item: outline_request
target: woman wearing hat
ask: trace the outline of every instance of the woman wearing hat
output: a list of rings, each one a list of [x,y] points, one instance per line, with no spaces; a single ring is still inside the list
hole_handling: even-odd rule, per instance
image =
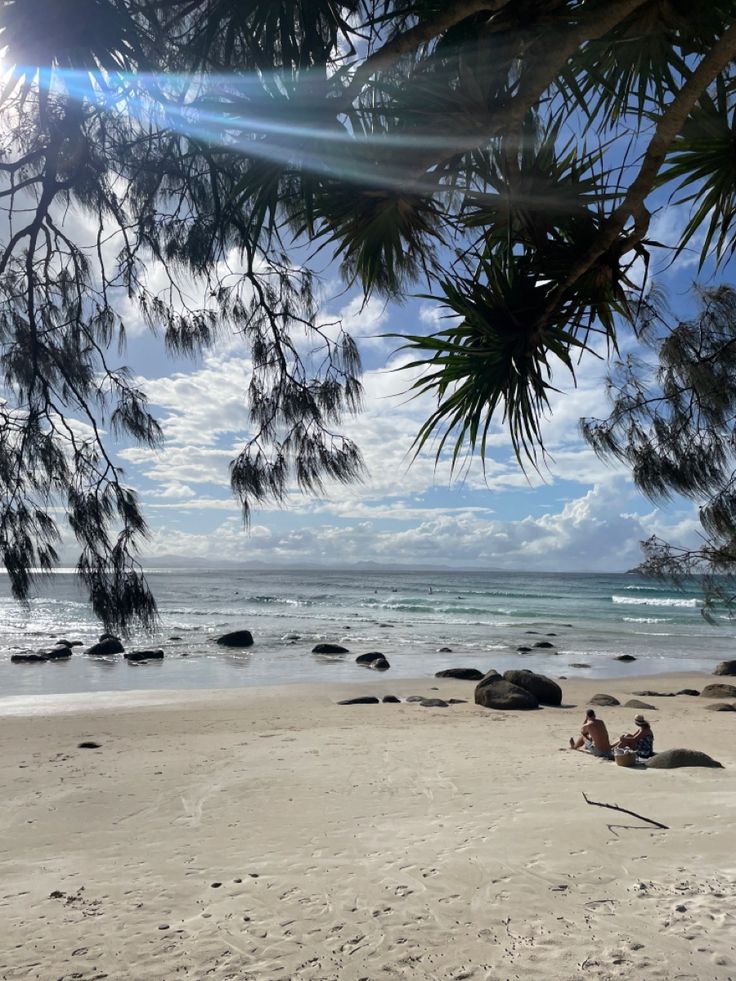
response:
[[[638,728],[637,732],[633,734],[623,734],[615,745],[621,748],[627,748],[635,750],[638,756],[644,758],[651,758],[654,754],[653,748],[654,736],[650,724],[643,715],[640,714],[635,717],[634,721]]]

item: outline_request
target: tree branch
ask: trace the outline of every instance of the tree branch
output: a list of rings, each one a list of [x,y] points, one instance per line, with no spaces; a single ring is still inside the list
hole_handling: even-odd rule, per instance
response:
[[[646,822],[658,828],[662,829],[669,830],[668,826],[643,816],[635,812],[617,805],[591,801],[583,791],[582,795],[584,799],[588,804],[618,811],[630,815]]]

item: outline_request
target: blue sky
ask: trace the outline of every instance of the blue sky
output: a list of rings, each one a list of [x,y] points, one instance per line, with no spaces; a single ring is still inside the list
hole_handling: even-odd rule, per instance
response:
[[[658,508],[638,494],[624,469],[605,465],[581,442],[577,427],[580,416],[605,414],[605,362],[589,357],[580,367],[576,389],[565,376],[554,379],[564,391],[554,398],[544,437],[551,456],[543,476],[521,473],[501,425],[494,427],[485,473],[476,459],[451,478],[448,466],[435,467],[431,448],[411,463],[411,442],[431,407],[426,400],[409,401],[405,393],[411,377],[393,370],[404,356],[395,354],[396,340],[383,337],[385,333],[435,330],[441,310],[429,300],[409,298],[401,306],[372,299],[364,306],[357,292],[346,292],[328,268],[321,309],[326,321],[338,317],[359,342],[365,369],[365,409],[358,417],[346,419],[343,430],[361,446],[369,472],[364,484],[328,487],[322,499],[292,493],[286,507],[256,510],[249,533],[244,529],[240,507],[229,492],[228,465],[249,434],[245,396],[250,370],[247,347],[240,336],[225,337],[212,351],[192,362],[167,358],[161,341],[150,336],[132,307],[127,311],[128,347],[121,359],[135,370],[163,427],[166,442],[161,451],[129,446],[119,452],[130,484],[138,489],[152,532],[142,558],[156,561],[251,562],[326,566],[368,561],[389,564],[524,570],[615,571],[630,568],[640,560],[640,540],[655,533],[681,543],[692,543],[697,533],[697,506],[684,500]],[[697,266],[697,251],[685,253],[673,264],[654,262],[655,280],[665,289],[675,310],[685,309]],[[686,217],[682,208],[663,209],[655,218],[650,237],[670,242]],[[65,558],[75,560],[72,546]]]

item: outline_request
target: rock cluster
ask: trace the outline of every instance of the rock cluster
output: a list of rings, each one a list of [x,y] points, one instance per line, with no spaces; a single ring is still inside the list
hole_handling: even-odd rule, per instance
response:
[[[380,652],[370,652],[365,654],[359,655],[356,659],[356,663],[374,670],[383,671],[390,669],[390,664],[384,655]]]

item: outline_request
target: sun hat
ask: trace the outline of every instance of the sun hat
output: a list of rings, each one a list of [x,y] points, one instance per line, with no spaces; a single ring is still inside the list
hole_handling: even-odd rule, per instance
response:
[[[644,716],[640,714],[635,716],[634,721],[637,725],[642,726],[649,726],[650,724]]]

